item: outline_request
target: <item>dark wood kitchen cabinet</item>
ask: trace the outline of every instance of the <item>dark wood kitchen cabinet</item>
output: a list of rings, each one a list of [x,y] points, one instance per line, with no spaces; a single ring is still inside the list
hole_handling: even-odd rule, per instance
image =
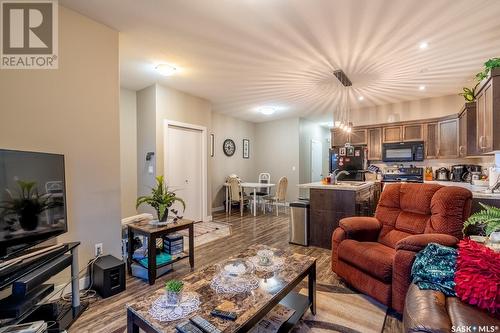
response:
[[[344,145],[349,142],[350,142],[350,138],[349,133],[346,132],[342,130],[336,130],[331,130],[332,136],[331,140],[332,144],[331,143],[332,147],[346,146]]]
[[[500,67],[492,70],[489,78],[485,79],[478,91],[476,101],[477,123],[476,127],[477,133],[477,148],[480,153],[490,153],[494,151],[500,150],[500,131],[497,130],[500,128]]]
[[[423,124],[411,124],[409,125],[403,125],[403,141],[421,141],[424,139],[423,136]]]
[[[428,159],[436,159],[438,156],[438,124],[437,122],[435,123],[431,123],[425,124],[425,134],[424,138],[425,152],[425,158]]]
[[[370,186],[362,189],[343,190],[310,188],[310,228],[309,245],[329,249],[331,249],[331,240],[333,231],[337,228],[341,219],[345,217],[358,216],[373,216],[377,205],[380,194],[379,184],[375,183]]]
[[[479,154],[477,144],[476,104],[475,102],[465,103],[465,104],[459,116],[459,157],[464,158],[470,156],[478,156]]]
[[[401,142],[403,138],[403,126],[385,126],[387,127],[383,127],[383,141],[384,143],[388,143]]]
[[[373,161],[382,159],[382,129],[380,128],[371,128],[367,130],[368,147],[368,160]]]
[[[353,129],[350,135],[350,143],[353,145],[366,145],[367,143],[367,130],[365,129]]]
[[[459,155],[459,119],[450,119],[426,124],[424,137],[425,147],[425,159],[451,158],[457,158]]]
[[[459,123],[458,119],[453,119],[449,120],[438,122],[438,143],[437,158],[455,158],[459,157]]]

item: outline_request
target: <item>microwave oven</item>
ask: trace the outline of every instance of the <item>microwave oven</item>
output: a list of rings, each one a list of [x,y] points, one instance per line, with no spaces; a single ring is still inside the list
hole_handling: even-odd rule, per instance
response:
[[[382,146],[382,160],[385,162],[401,162],[424,161],[424,141],[418,141],[416,142],[410,142],[388,143],[384,143]]]

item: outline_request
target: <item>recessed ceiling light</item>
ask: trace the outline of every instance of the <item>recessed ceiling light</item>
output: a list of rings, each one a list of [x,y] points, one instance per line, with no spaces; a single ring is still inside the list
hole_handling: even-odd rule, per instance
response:
[[[271,115],[275,113],[276,111],[276,109],[272,107],[262,107],[258,109],[259,112],[264,115]]]
[[[422,50],[427,49],[429,45],[428,42],[424,41],[419,44],[419,48]]]
[[[427,88],[426,87],[425,85],[421,85],[417,88],[421,91],[423,91]]]
[[[359,101],[363,101],[364,99],[364,97],[363,96],[359,96],[358,99]]]
[[[170,76],[174,74],[177,70],[177,68],[167,64],[160,64],[155,67],[155,68],[161,75],[166,76]]]

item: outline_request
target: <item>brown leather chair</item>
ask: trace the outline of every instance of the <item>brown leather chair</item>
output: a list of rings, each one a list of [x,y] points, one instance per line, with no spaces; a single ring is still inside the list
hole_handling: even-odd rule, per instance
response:
[[[404,309],[403,320],[404,332],[413,333],[419,332],[424,333],[445,333],[452,332],[453,326],[457,332],[465,332],[467,328],[480,327],[485,327],[484,332],[494,332],[494,326],[500,327],[500,314],[490,314],[475,307],[462,302],[456,297],[448,297],[439,291],[431,290],[420,290],[415,284],[411,284],[406,297],[406,304]],[[480,332],[477,328],[476,332]]]
[[[451,186],[442,186],[434,184],[404,184],[386,184],[376,210],[375,217],[352,217],[342,219],[332,236],[332,270],[353,287],[401,313],[404,307],[405,297],[411,281],[411,269],[416,253],[432,242],[454,247],[462,237],[463,224],[470,214],[471,209],[472,193],[464,188]]]

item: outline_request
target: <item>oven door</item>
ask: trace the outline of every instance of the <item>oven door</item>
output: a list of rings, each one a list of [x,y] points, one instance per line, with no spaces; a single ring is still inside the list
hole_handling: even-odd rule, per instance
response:
[[[414,151],[412,143],[406,143],[402,142],[400,143],[387,143],[383,144],[382,153],[382,160],[385,162],[409,162],[414,160]]]

